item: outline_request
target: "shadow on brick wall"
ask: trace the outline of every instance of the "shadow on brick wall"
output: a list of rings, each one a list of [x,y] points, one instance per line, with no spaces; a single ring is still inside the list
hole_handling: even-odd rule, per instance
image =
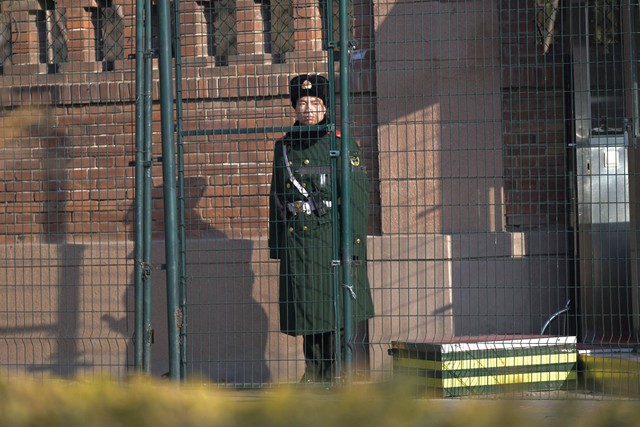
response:
[[[271,375],[265,356],[269,324],[265,310],[255,297],[255,276],[252,265],[254,244],[251,240],[230,238],[201,217],[198,208],[206,188],[206,179],[202,177],[190,177],[185,179],[185,214],[187,261],[186,284],[187,306],[186,310],[187,374],[220,383],[264,383],[270,381]],[[166,278],[164,272],[154,268],[165,262],[164,256],[162,186],[153,188],[153,226],[152,263],[154,267],[152,275],[152,323],[155,338],[152,348],[152,373],[158,376],[168,371],[168,354],[166,304]],[[134,290],[132,285],[126,288],[121,304],[127,307],[125,316],[103,315],[102,320],[113,331],[133,339],[134,307]],[[133,221],[133,206],[127,215],[127,221]]]

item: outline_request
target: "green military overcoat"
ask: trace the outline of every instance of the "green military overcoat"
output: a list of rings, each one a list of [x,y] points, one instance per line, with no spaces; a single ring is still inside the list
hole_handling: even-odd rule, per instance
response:
[[[291,212],[314,192],[316,200],[331,201],[332,176],[330,164],[330,134],[326,131],[291,131],[275,144],[270,196],[269,235],[270,258],[280,259],[279,300],[281,332],[290,335],[308,335],[336,330],[335,311],[337,307],[339,323],[338,328],[342,328],[342,279],[336,300],[332,278],[332,216],[340,214],[340,206],[325,207],[327,213],[311,212]],[[357,145],[352,142],[350,151],[352,184],[352,253],[354,258],[353,269],[353,322],[372,318],[374,313],[366,267],[366,238],[369,202],[368,182],[364,166],[361,162]],[[298,189],[289,174],[309,193],[307,197]],[[290,174],[287,168],[283,148],[289,163]],[[338,193],[340,193],[340,179],[338,179]],[[336,175],[340,178],[340,169]]]

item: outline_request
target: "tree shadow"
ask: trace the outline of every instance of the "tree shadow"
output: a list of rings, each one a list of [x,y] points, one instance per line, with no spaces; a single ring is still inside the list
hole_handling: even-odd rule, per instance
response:
[[[24,294],[32,293],[34,298],[41,301],[42,306],[34,308],[44,312],[47,306],[54,314],[48,324],[44,315],[42,322],[20,327],[8,325],[1,329],[3,335],[22,335],[22,341],[38,342],[46,341],[46,345],[39,345],[39,354],[34,354],[31,363],[24,368],[32,372],[49,372],[58,376],[71,377],[88,368],[92,368],[95,364],[87,358],[87,352],[82,350],[81,337],[83,313],[82,298],[82,268],[85,256],[85,245],[75,243],[69,238],[72,231],[69,226],[71,220],[68,206],[69,194],[69,170],[72,156],[69,152],[66,133],[49,122],[50,115],[48,108],[25,108],[25,123],[29,123],[15,136],[20,138],[21,147],[34,143],[39,149],[34,151],[41,173],[39,194],[35,200],[41,200],[41,215],[37,215],[41,235],[33,243],[25,241],[32,253],[32,259],[24,261],[31,271],[25,272],[28,282],[23,283],[21,290]],[[17,166],[23,158],[18,155],[14,160]],[[45,295],[56,295],[49,301]]]

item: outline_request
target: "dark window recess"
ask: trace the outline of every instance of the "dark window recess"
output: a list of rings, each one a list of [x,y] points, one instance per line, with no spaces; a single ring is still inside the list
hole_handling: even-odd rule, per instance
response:
[[[54,1],[49,0],[44,3],[45,9],[36,11],[36,23],[38,34],[39,57],[40,63],[48,64],[48,72],[55,73],[59,64],[67,61],[67,39],[66,8],[56,8]]]
[[[110,1],[105,3],[104,7],[92,8],[91,14],[95,32],[96,61],[101,61],[109,63],[123,58],[124,52],[124,17],[121,6],[113,5]]]
[[[0,12],[0,75],[3,74],[3,68],[5,61],[11,57],[12,53],[12,46],[11,27],[10,14],[7,12]]]

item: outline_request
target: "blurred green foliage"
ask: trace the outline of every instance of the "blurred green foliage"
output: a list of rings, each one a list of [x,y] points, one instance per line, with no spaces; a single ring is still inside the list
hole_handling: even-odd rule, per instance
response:
[[[165,426],[190,427],[202,426],[319,427],[340,426],[361,427],[403,426],[456,427],[550,426],[611,427],[640,426],[640,403],[636,401],[606,400],[531,400],[497,397],[478,399],[426,399],[413,397],[402,387],[390,385],[357,386],[336,390],[319,390],[299,388],[273,388],[255,391],[231,391],[203,383],[176,384],[172,382],[133,377],[126,381],[114,381],[106,379],[46,380],[37,381],[23,378],[1,378],[0,383],[0,426],[67,427],[161,427]]]

